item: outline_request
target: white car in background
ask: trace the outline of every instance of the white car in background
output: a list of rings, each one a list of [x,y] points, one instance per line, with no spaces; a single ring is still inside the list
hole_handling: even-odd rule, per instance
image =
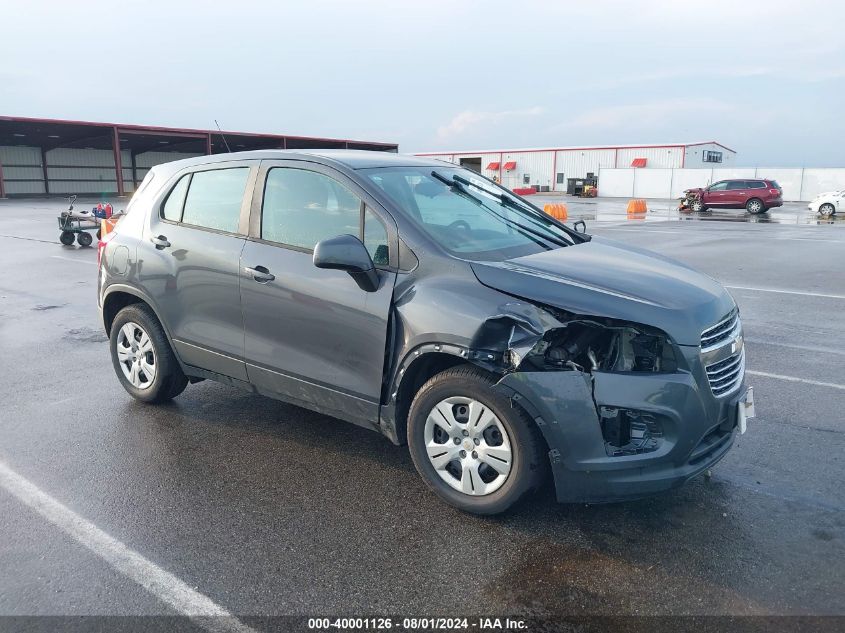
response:
[[[820,214],[824,216],[829,216],[833,215],[838,211],[845,211],[845,190],[840,191],[826,192],[818,195],[814,200],[809,203],[808,208],[812,211]]]

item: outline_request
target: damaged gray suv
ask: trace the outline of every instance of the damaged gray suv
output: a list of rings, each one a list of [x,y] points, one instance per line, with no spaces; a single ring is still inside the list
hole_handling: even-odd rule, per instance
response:
[[[280,150],[205,156],[156,166],[150,171],[117,228],[102,249],[99,271],[99,304],[117,377],[133,398],[154,404],[176,397],[191,383],[211,379],[295,404],[378,431],[398,445],[408,443],[413,462],[427,485],[446,502],[467,511],[488,515],[506,510],[552,475],[558,501],[599,502],[638,497],[674,488],[722,459],[753,412],[751,390],[745,386],[745,354],[738,310],[730,295],[716,281],[675,261],[576,231],[476,173],[443,162],[377,152]]]

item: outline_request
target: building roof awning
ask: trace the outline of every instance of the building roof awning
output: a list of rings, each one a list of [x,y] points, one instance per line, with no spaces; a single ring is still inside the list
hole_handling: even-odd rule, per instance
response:
[[[491,162],[487,165],[486,169],[491,170],[498,170],[500,167],[500,162]]]
[[[647,158],[641,157],[639,158],[634,158],[631,164],[631,167],[639,168],[643,168],[646,167],[647,162]]]
[[[505,170],[514,170],[516,167],[516,161],[507,161],[509,162],[505,162],[503,166]]]

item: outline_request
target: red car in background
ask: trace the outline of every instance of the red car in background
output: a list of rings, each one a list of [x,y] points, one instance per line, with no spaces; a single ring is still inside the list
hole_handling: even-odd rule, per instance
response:
[[[719,181],[703,189],[691,189],[684,192],[693,199],[690,208],[694,211],[704,211],[711,208],[744,208],[751,214],[763,213],[774,207],[779,207],[783,205],[782,188],[776,181],[765,179],[733,179]]]

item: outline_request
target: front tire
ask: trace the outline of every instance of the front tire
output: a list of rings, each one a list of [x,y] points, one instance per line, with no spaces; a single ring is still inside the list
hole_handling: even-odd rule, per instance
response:
[[[835,215],[836,210],[833,204],[826,203],[819,206],[819,213],[825,217],[829,217]]]
[[[144,304],[132,304],[119,311],[112,324],[110,335],[110,349],[114,368],[118,378],[125,390],[136,399],[148,403],[160,403],[174,398],[184,390],[188,382],[175,357],[162,327],[152,310]]]
[[[766,211],[765,207],[762,201],[758,199],[754,198],[747,202],[746,209],[750,214],[755,215],[762,213]]]
[[[702,212],[706,210],[706,208],[703,203],[700,199],[693,201],[691,205],[691,210],[694,212]]]
[[[69,246],[73,244],[76,238],[75,234],[70,231],[62,231],[60,235],[60,242],[64,245]]]
[[[541,484],[546,471],[546,445],[535,424],[522,410],[511,405],[509,399],[494,390],[493,382],[485,372],[470,366],[459,366],[441,372],[426,382],[416,395],[409,411],[408,440],[411,455],[417,470],[427,485],[446,502],[464,511],[486,516],[506,511]]]

